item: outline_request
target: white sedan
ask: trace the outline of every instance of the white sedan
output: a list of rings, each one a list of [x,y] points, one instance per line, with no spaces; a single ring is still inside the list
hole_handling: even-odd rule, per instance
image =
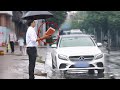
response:
[[[52,59],[52,68],[55,69],[67,71],[67,73],[82,73],[80,72],[88,73],[92,74],[95,73],[95,69],[96,70],[98,74],[104,73],[104,55],[98,47],[102,45],[99,43],[96,44],[92,37],[89,35],[79,34],[81,35],[64,35],[60,36],[59,40],[58,40],[57,44],[53,44],[52,47],[53,49],[51,53]]]

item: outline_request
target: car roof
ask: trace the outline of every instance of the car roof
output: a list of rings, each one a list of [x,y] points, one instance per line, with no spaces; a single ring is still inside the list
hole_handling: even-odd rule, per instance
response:
[[[79,36],[77,37],[82,36],[90,37],[90,35],[82,34],[70,34],[68,35],[62,35],[59,37],[70,37]]]
[[[74,29],[70,30],[71,34],[72,32],[75,33],[73,32],[78,32],[82,33],[83,32],[79,29]]]
[[[69,31],[82,31],[79,29],[72,29]]]

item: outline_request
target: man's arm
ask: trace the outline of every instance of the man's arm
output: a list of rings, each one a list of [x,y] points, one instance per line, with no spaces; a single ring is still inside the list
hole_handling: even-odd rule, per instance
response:
[[[39,40],[47,39],[50,38],[51,35],[45,35],[41,37],[40,36]]]
[[[51,35],[46,35],[45,33],[45,35],[41,37],[36,39],[36,42],[41,40],[50,38]]]

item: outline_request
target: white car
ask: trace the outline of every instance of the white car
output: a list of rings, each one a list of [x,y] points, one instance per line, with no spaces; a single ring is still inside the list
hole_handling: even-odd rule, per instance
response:
[[[71,31],[70,29],[70,34],[83,34],[81,30],[79,29],[72,29]]]
[[[103,44],[99,43],[96,44],[92,37],[89,35],[85,35],[82,34],[78,35],[64,35],[60,36],[59,40],[57,44],[58,45],[54,44],[52,46],[53,49],[51,53],[52,59],[52,68],[54,69],[63,70],[67,72],[68,73],[86,73],[93,74],[95,73],[95,69],[98,74],[103,74],[104,72],[104,55],[100,49],[97,47],[102,45]]]

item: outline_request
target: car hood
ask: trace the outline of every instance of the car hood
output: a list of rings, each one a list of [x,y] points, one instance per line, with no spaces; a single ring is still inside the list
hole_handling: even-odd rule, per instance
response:
[[[58,54],[61,54],[69,56],[80,55],[94,55],[102,53],[100,49],[96,46],[92,46],[94,47],[70,47],[58,48],[57,51]]]

